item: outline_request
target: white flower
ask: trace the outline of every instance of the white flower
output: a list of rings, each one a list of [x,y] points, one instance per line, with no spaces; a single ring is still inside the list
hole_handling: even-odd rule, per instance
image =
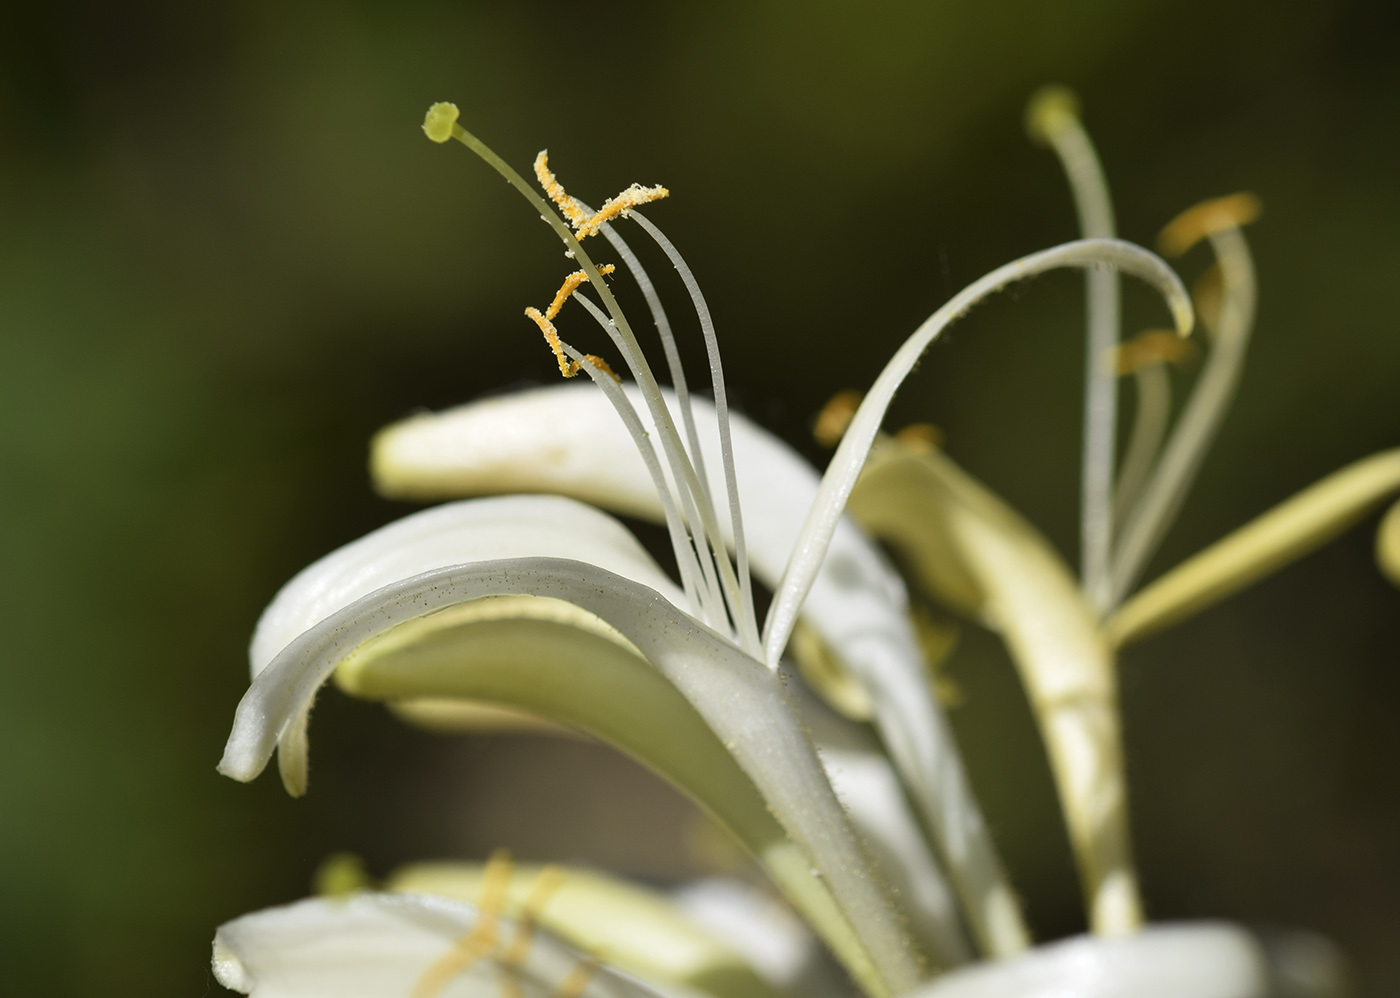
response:
[[[636,208],[668,192],[633,186],[595,212],[563,192],[541,153],[535,174],[559,211],[459,124],[452,105],[434,105],[424,129],[437,142],[456,137],[499,171],[556,231],[577,267],[547,310],[528,309],[568,377],[582,371],[594,382],[519,393],[393,426],[376,440],[373,469],[383,491],[418,499],[506,493],[437,507],[396,522],[324,558],[290,581],[264,613],[251,646],[254,681],[240,705],[219,771],[242,781],[256,777],[277,749],[284,783],[296,795],[306,790],[308,716],[317,690],[331,677],[355,695],[391,701],[466,699],[511,707],[588,731],[633,755],[683,788],[749,849],[867,995],[897,995],[977,954],[1013,958],[1031,942],[927,677],[901,582],[866,535],[842,515],[848,503],[872,531],[909,554],[919,582],[944,601],[1001,629],[1017,658],[1048,743],[1096,932],[1110,936],[1137,933],[1143,921],[1128,843],[1112,645],[1248,581],[1263,562],[1311,542],[1344,517],[1336,514],[1291,547],[1272,536],[1257,557],[1228,557],[1224,582],[1187,581],[1175,597],[1117,607],[1174,511],[1228,396],[1252,317],[1252,283],[1234,215],[1208,212],[1195,223],[1220,249],[1226,288],[1207,402],[1189,409],[1115,548],[1100,425],[1087,439],[1085,584],[1082,592],[1052,549],[1022,520],[938,453],[877,439],[886,406],[933,338],[976,303],[1009,283],[1055,267],[1090,267],[1091,361],[1105,334],[1117,344],[1115,268],[1143,278],[1164,294],[1179,333],[1192,326],[1190,299],[1166,263],[1106,231],[1019,259],[971,284],[925,321],[896,353],[858,407],[824,476],[775,438],[728,410],[715,330],[698,285],[673,245]],[[422,986],[431,948],[466,931],[476,914],[438,902],[366,895],[255,914],[221,929],[222,980],[258,994],[303,994],[333,986],[298,982],[276,955],[284,945],[350,961],[359,950],[320,940],[327,931],[383,948],[384,987]],[[1042,950],[991,969],[958,972],[933,989],[940,995],[1040,994],[1097,973],[1107,996],[1143,986],[1194,954],[1174,987],[1213,980],[1211,995],[1245,996],[1263,972],[1254,945],[1234,929],[1198,927]],[[635,221],[676,266],[690,292],[709,355],[713,406],[690,395],[666,315],[645,272],[613,223]],[[781,679],[780,662],[799,625],[861,695],[885,749]],[[604,277],[580,240],[599,233],[646,297],[666,355],[673,389],[663,390]],[[564,343],[553,321],[569,299],[591,313],[636,381],[624,387],[604,361]],[[1092,203],[1097,164],[1063,103],[1042,104],[1037,125],[1082,175],[1085,149],[1093,168],[1076,192]],[[619,522],[588,503],[666,524],[679,579],[672,579]],[[1103,373],[1091,365],[1091,422],[1113,412]],[[766,621],[755,613],[750,573],[775,592]],[[587,985],[620,994],[635,985],[619,975]],[[437,983],[470,991],[469,974]],[[1158,441],[1145,442],[1149,471]]]

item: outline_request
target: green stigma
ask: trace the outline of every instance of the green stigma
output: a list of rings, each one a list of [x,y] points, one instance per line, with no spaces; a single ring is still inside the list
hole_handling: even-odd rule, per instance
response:
[[[1052,85],[1040,88],[1032,97],[1026,110],[1026,128],[1032,139],[1041,144],[1051,144],[1055,135],[1069,122],[1079,118],[1079,101],[1074,92],[1068,88],[1060,85]]]
[[[451,138],[453,128],[460,114],[459,110],[456,105],[446,102],[439,102],[432,105],[427,112],[424,119],[423,130],[429,139],[438,143],[445,143]]]

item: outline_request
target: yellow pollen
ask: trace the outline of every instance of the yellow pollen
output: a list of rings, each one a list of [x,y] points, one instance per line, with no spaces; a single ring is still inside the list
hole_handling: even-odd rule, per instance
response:
[[[1219,319],[1224,299],[1224,277],[1218,261],[1210,266],[1193,285],[1192,292],[1193,305],[1198,316],[1207,330],[1213,331]]]
[[[557,316],[563,305],[574,292],[589,279],[585,271],[579,270],[568,275],[547,310],[543,314],[533,307],[526,307],[524,314],[535,322],[543,334],[556,359],[562,376],[568,378],[575,377],[581,368],[580,363],[569,358],[552,320]],[[584,358],[620,384],[621,379],[603,358],[587,353]],[[597,268],[600,275],[612,274],[616,265],[607,264]]]
[[[577,226],[577,235],[580,240],[597,232],[602,225],[614,217],[636,207],[667,197],[670,193],[665,187],[659,186],[645,188],[635,183],[607,202],[591,217]]]
[[[836,394],[823,406],[813,423],[812,436],[821,447],[833,448],[839,443],[855,414],[863,398],[863,393],[853,390],[846,390]]]
[[[558,335],[557,330],[549,319],[533,307],[526,307],[524,314],[535,322],[542,332],[556,359],[562,376],[566,378],[576,377],[582,364],[569,358]],[[592,354],[585,354],[584,359],[601,370],[615,381],[620,383],[621,379],[603,358]]]
[[[524,314],[535,322],[543,334],[553,353],[558,363],[561,375],[566,378],[571,378],[575,376],[579,369],[578,363],[570,359],[565,353],[557,331],[552,322],[543,314],[533,307],[526,307]]]
[[[572,273],[567,277],[548,308],[544,314],[545,318],[552,321],[558,314],[563,305],[572,294],[589,279],[584,269]],[[615,270],[615,265],[608,264],[597,267],[599,275],[609,275]]]
[[[597,962],[591,959],[579,963],[559,985],[554,993],[554,998],[578,998],[582,993],[597,970]]]
[[[1202,239],[1214,233],[1248,224],[1256,220],[1262,211],[1261,202],[1255,195],[1245,192],[1205,201],[1181,213],[1162,230],[1158,238],[1158,247],[1163,254],[1169,256],[1181,256]]]
[[[537,155],[534,165],[534,171],[537,179],[547,195],[560,209],[576,228],[588,218],[587,213],[574,198],[568,195],[553,173],[548,167],[548,150],[543,150]]]
[[[562,867],[551,865],[543,868],[531,883],[513,937],[501,960],[510,968],[518,968],[523,964],[533,940],[535,926],[545,908],[567,879],[567,873]]]
[[[506,850],[496,850],[489,859],[483,875],[483,884],[476,925],[467,933],[445,954],[423,972],[410,994],[412,998],[436,998],[456,976],[468,969],[496,947],[498,939],[498,922],[514,870],[514,861]]]
[[[1191,341],[1183,339],[1173,330],[1149,330],[1131,340],[1121,343],[1116,349],[1115,369],[1119,375],[1126,375],[1152,365],[1161,363],[1182,364],[1195,357],[1195,346]]]
[[[930,453],[942,446],[944,435],[938,427],[928,423],[916,423],[904,427],[894,435],[894,439],[910,451],[917,453]]]
[[[614,382],[621,383],[621,378],[610,366],[604,359],[596,355],[590,354],[585,354],[584,357],[589,363],[598,368],[604,373],[611,377]]]

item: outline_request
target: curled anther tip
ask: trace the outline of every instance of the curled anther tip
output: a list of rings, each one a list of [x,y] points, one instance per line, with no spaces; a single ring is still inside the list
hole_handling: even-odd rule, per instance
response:
[[[423,130],[429,139],[439,144],[447,142],[452,136],[454,126],[459,118],[460,112],[457,106],[448,102],[439,102],[432,105],[426,113],[423,125]]]
[[[1217,232],[1250,224],[1260,216],[1262,209],[1261,200],[1252,193],[1242,192],[1202,202],[1183,212],[1164,227],[1158,237],[1158,246],[1161,253],[1167,256],[1181,256],[1203,239]]]
[[[1051,144],[1056,136],[1070,123],[1078,121],[1080,114],[1080,105],[1077,95],[1070,89],[1062,85],[1049,85],[1036,90],[1027,105],[1025,122],[1028,133],[1033,140],[1042,144]]]
[[[1155,329],[1146,331],[1134,338],[1122,343],[1113,350],[1113,367],[1120,376],[1130,374],[1149,366],[1160,364],[1184,365],[1195,358],[1197,351],[1193,343],[1183,338],[1174,330]]]
[[[928,454],[940,449],[944,442],[944,434],[937,426],[927,423],[915,423],[902,428],[894,434],[894,440],[908,452],[918,454]]]
[[[824,405],[815,418],[812,428],[813,437],[820,446],[827,448],[833,448],[837,446],[855,415],[864,396],[862,392],[854,390],[846,390],[837,393]]]

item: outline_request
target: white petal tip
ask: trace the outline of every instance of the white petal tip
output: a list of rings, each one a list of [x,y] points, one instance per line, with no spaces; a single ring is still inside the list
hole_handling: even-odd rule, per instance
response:
[[[216,934],[213,944],[212,967],[216,978],[222,986],[231,990],[247,994],[252,992],[254,983],[244,964],[228,949],[220,935]]]
[[[265,762],[259,763],[246,757],[243,753],[227,749],[216,768],[220,774],[240,782],[247,783],[259,776],[265,767]]]

